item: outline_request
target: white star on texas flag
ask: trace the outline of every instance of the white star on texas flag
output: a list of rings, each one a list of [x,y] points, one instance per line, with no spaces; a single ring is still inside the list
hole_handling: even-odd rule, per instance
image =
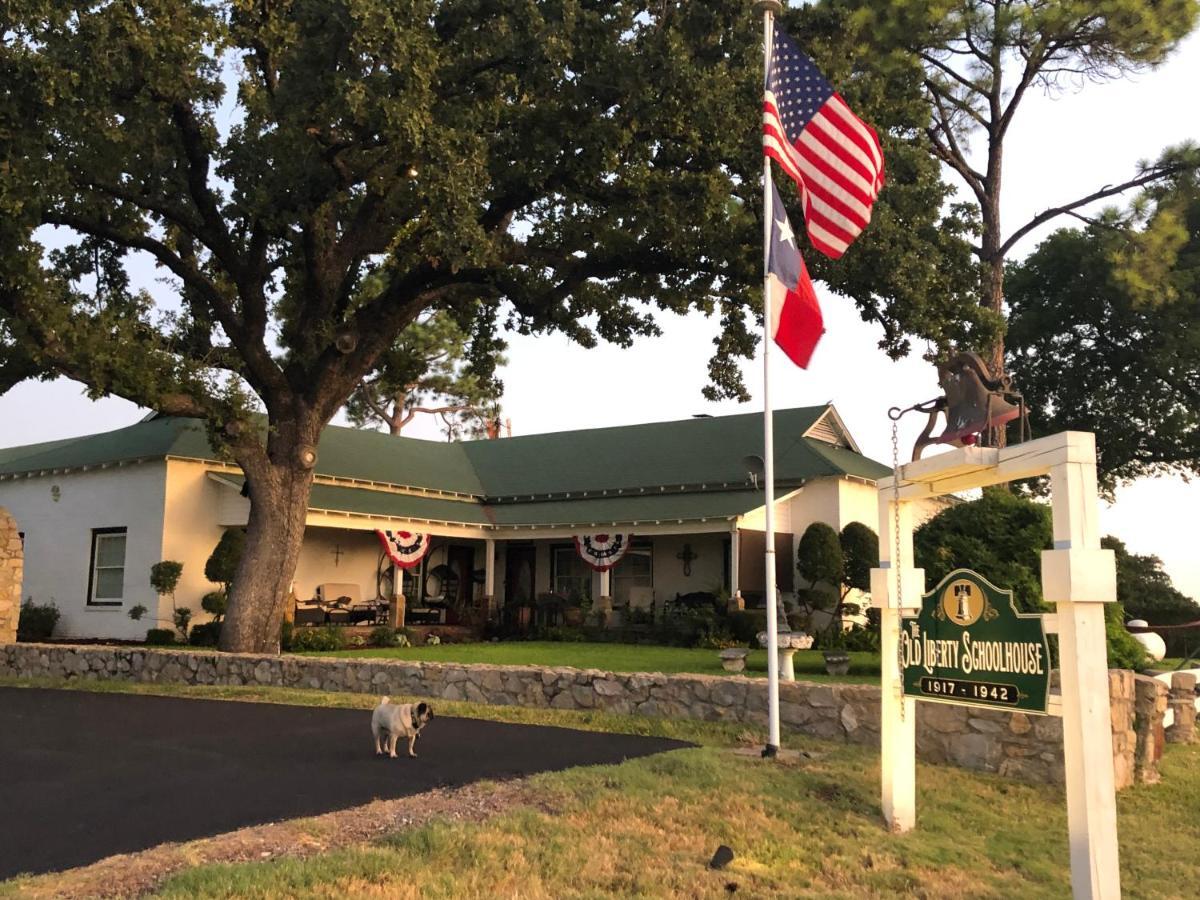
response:
[[[779,236],[782,241],[795,246],[794,239],[794,233],[787,218],[776,220]]]

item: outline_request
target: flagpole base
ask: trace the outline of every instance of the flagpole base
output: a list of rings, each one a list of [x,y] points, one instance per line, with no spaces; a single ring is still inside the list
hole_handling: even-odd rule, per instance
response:
[[[778,745],[768,744],[764,746],[761,752],[761,758],[776,758],[779,753],[779,749]]]
[[[755,0],[753,8],[756,13],[770,12],[774,15],[778,15],[783,11],[783,6],[780,0]]]

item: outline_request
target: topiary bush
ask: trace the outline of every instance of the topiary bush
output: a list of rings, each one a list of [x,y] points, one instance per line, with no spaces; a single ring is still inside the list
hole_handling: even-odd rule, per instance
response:
[[[176,589],[182,573],[183,565],[180,561],[163,560],[151,566],[150,581],[153,588],[158,595],[173,595]]]
[[[223,618],[227,608],[227,594],[222,590],[206,593],[201,600],[201,606],[204,611],[209,613],[214,619],[218,621]]]
[[[731,613],[727,618],[727,626],[734,639],[743,644],[755,646],[758,633],[766,630],[766,610],[744,610]]]
[[[204,569],[204,575],[209,581],[223,585],[227,594],[230,589],[245,546],[245,531],[241,528],[231,528],[224,533],[206,563]]]
[[[340,650],[346,647],[346,635],[344,629],[331,626],[323,627],[306,627],[293,630],[291,637],[289,649],[293,652],[319,652]]]
[[[53,602],[45,604],[35,604],[31,597],[21,604],[17,629],[17,640],[25,642],[36,642],[48,640],[52,635],[55,628],[61,617],[61,613]]]
[[[153,628],[147,632],[145,640],[146,644],[154,646],[173,645],[175,642],[175,630],[164,628]]]
[[[188,640],[189,644],[193,646],[216,647],[218,643],[222,624],[218,621],[207,622],[192,627]]]

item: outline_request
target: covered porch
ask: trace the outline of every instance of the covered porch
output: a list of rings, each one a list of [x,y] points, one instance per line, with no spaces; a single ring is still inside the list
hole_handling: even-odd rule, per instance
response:
[[[761,492],[738,490],[711,491],[704,494],[651,494],[554,502],[519,502],[492,506],[461,499],[320,483],[315,484],[288,611],[296,626],[328,625],[456,628],[465,636],[523,634],[537,628],[583,624],[606,629],[658,622],[677,604],[761,607],[765,603]],[[210,471],[210,478],[225,487],[220,524],[224,527],[243,525],[249,504],[240,494],[241,478]],[[627,546],[612,567],[593,566],[580,552],[578,537],[606,538],[618,534]],[[794,583],[794,536],[786,527],[776,533],[777,584],[786,599]],[[386,535],[414,535],[426,542],[420,558],[398,565],[386,550]],[[788,494],[778,500],[778,519],[789,526]]]

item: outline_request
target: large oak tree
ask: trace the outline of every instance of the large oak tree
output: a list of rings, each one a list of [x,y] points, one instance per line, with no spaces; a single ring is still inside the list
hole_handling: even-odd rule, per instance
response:
[[[736,362],[756,346],[746,314],[757,309],[760,276],[759,25],[743,1],[665,2],[659,0],[105,0],[8,0],[0,12],[0,333],[0,388],[30,376],[63,375],[157,411],[202,419],[214,444],[244,469],[252,503],[246,540],[221,638],[224,649],[273,650],[301,543],[320,432],[418,316],[447,310],[488,341],[499,331],[562,331],[584,346],[654,333],[653,309],[719,315],[722,325],[710,374],[710,396],[745,396]],[[839,83],[853,106],[882,130],[890,177],[870,231],[843,262],[813,268],[884,328],[887,349],[903,353],[909,333],[940,343],[969,338],[977,327],[961,217],[940,213],[949,190],[916,140],[925,117],[918,86],[863,70],[843,12],[824,7],[794,12],[788,25]],[[151,259],[167,285],[153,297],[129,276],[136,259]]]

